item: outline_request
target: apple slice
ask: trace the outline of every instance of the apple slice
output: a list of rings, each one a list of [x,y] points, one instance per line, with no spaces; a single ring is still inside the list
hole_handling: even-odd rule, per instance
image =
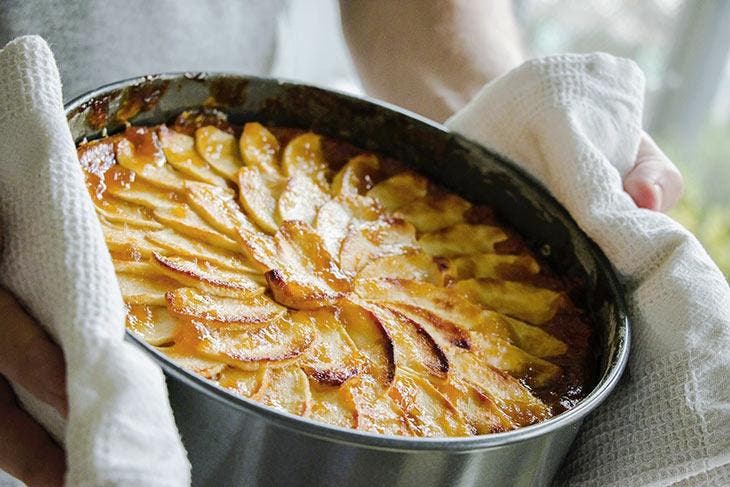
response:
[[[222,361],[245,370],[255,370],[264,363],[277,366],[284,366],[289,360],[302,355],[314,341],[317,332],[310,326],[305,326],[300,322],[293,321],[286,316],[259,326],[251,326],[238,329],[219,328],[208,326],[203,322],[193,319],[183,327],[180,346],[185,346],[191,348],[204,357]]]
[[[236,323],[251,324],[257,324],[272,321],[281,317],[286,313],[286,308],[279,305],[265,295],[261,295],[248,298],[233,298],[210,295],[193,288],[179,288],[165,294],[168,308],[173,314],[202,319],[209,323],[213,322],[224,324]]]
[[[415,236],[415,228],[409,223],[397,218],[388,217],[371,222],[368,222],[351,228],[347,236],[342,243],[340,254],[340,266],[346,272],[354,274],[358,272],[371,261],[377,258],[389,255],[396,255],[415,251],[417,247]]]
[[[252,263],[241,253],[230,252],[197,240],[186,237],[169,229],[147,233],[144,238],[156,246],[156,250],[165,255],[174,255],[192,258],[208,262],[214,265],[251,274],[257,272]]]
[[[492,333],[510,340],[513,334],[512,329],[504,320],[496,319],[480,306],[471,302],[460,293],[451,288],[442,288],[428,283],[397,279],[381,279],[377,280],[358,280],[355,284],[355,292],[364,299],[381,303],[404,305],[414,309],[419,308],[458,328],[469,329],[478,329],[484,332]]]
[[[519,347],[532,354],[538,357],[553,357],[565,354],[568,350],[568,345],[536,326],[529,325],[519,320],[505,316],[504,318],[510,325],[514,332],[515,338],[515,342]]]
[[[422,176],[412,171],[406,171],[395,175],[377,184],[367,192],[367,195],[379,202],[385,209],[392,212],[418,199],[425,197],[428,191],[428,180]]]
[[[165,293],[179,286],[174,280],[163,277],[152,279],[132,274],[118,273],[117,278],[122,296],[125,303],[130,304],[165,306],[166,302],[165,297]]]
[[[444,279],[441,268],[435,261],[433,257],[423,252],[416,251],[412,253],[379,257],[371,261],[362,268],[355,279],[374,279],[389,278],[404,279],[428,282],[437,285],[443,285]]]
[[[313,133],[309,132],[298,136],[293,139],[288,143],[283,152],[282,168],[285,176],[291,177],[298,173],[308,177],[324,188],[328,188],[327,175],[329,172],[329,167],[326,162],[321,145],[321,137]]]
[[[468,279],[456,283],[452,288],[468,298],[498,312],[535,324],[542,324],[552,319],[563,302],[563,295],[559,292],[533,286],[529,284],[513,281],[503,281],[487,279]]]
[[[187,204],[181,204],[171,208],[162,208],[158,209],[153,212],[154,217],[159,221],[175,231],[218,247],[224,249],[234,252],[239,252],[242,250],[240,244],[217,230],[206,222],[194,211]]]
[[[250,167],[256,167],[263,173],[277,175],[280,173],[279,164],[279,152],[280,148],[279,143],[275,136],[261,124],[256,122],[251,122],[244,125],[240,140],[240,152],[246,165]]]
[[[371,198],[358,195],[339,196],[324,203],[319,209],[314,223],[317,232],[322,238],[329,253],[339,260],[342,243],[348,233],[350,226],[358,226],[365,222],[377,220],[382,214],[384,210]]]
[[[324,308],[309,312],[297,312],[292,314],[291,319],[297,322],[301,322],[317,327],[317,337],[300,362],[303,371],[308,375],[310,379],[322,385],[339,386],[359,373],[363,360],[355,344],[345,331],[331,308]]]
[[[397,212],[403,219],[414,225],[419,232],[434,232],[451,226],[458,223],[464,222],[464,215],[470,209],[472,205],[462,198],[453,194],[445,193],[433,194],[413,201],[399,208]]]
[[[231,134],[214,126],[205,126],[198,128],[195,132],[195,147],[198,153],[217,173],[230,180],[235,181],[242,164],[235,137]]]
[[[128,305],[126,320],[126,326],[131,332],[151,345],[160,346],[172,342],[178,332],[180,325],[177,319],[170,315],[164,307],[139,305]]]
[[[380,167],[379,159],[374,154],[361,154],[349,160],[335,176],[332,183],[331,191],[333,195],[348,197],[364,194],[372,187],[372,182]]]
[[[505,274],[509,275],[517,273],[527,275],[535,275],[540,271],[540,267],[537,261],[531,255],[514,255],[486,253],[477,254],[453,258],[449,260],[454,270],[453,278],[456,280],[461,280],[473,278],[492,278],[496,279],[503,278]]]
[[[357,429],[361,430],[390,435],[414,436],[408,427],[405,414],[398,404],[383,390],[379,381],[368,375],[360,375],[347,382],[342,388],[356,408]]]
[[[127,131],[133,130],[140,132],[136,138],[140,143],[136,146],[132,141],[126,138],[120,139],[116,146],[116,159],[120,165],[134,172],[140,178],[165,190],[181,191],[183,187],[184,180],[176,171],[166,164],[165,157],[159,147],[159,141],[153,131],[143,127],[130,127]],[[149,146],[154,148],[148,151]]]
[[[280,219],[277,209],[278,200],[286,185],[286,180],[277,175],[264,173],[257,167],[245,167],[240,170],[238,175],[239,193],[239,199],[247,214],[263,231],[272,234],[276,232]]]
[[[150,210],[139,205],[134,204],[106,195],[102,201],[95,200],[96,211],[108,221],[113,223],[153,230],[164,228],[161,224],[152,218]]]
[[[162,274],[183,284],[215,295],[239,298],[246,298],[256,296],[264,292],[264,288],[251,276],[244,273],[221,269],[204,262],[200,262],[179,257],[165,256],[153,251],[151,262]]]
[[[495,404],[518,426],[526,426],[548,418],[551,414],[548,406],[531,394],[529,390],[517,379],[485,362],[472,353],[453,348],[450,351],[449,358],[454,376],[466,381],[475,387]]]
[[[185,192],[188,203],[198,214],[204,220],[218,231],[234,239],[238,238],[240,228],[252,231],[258,231],[241,210],[235,200],[235,193],[230,189],[204,183],[187,181],[185,185]]]
[[[227,364],[221,361],[208,359],[195,356],[187,349],[173,345],[172,347],[167,347],[157,348],[171,360],[179,366],[193,373],[208,379],[217,379],[220,373],[227,368]]]
[[[443,347],[446,343],[464,349],[470,349],[469,333],[456,324],[440,317],[434,313],[418,306],[402,304],[385,303],[384,307],[397,315],[401,315],[410,320],[416,323],[425,330]]]
[[[270,378],[267,385],[259,390],[252,398],[257,401],[273,408],[285,411],[300,416],[309,417],[312,406],[312,396],[307,376],[297,365],[292,365],[270,370]]]
[[[507,239],[507,236],[501,228],[487,225],[475,225],[463,223],[458,223],[450,227],[431,233],[427,233],[421,236],[418,241],[424,251],[434,256],[451,257],[489,252],[494,252],[494,244]]]
[[[467,436],[473,434],[463,415],[455,408],[453,404],[428,381],[418,375],[400,367],[396,374],[396,378],[393,386],[388,393],[404,412],[409,428],[418,436],[426,437],[445,436]]]
[[[310,382],[312,402],[309,418],[328,424],[338,426],[345,428],[357,428],[357,412],[350,396],[345,390],[339,387],[332,387],[322,386],[315,382]]]
[[[300,173],[298,173],[289,178],[283,191],[280,196],[277,204],[277,208],[279,216],[282,221],[291,220],[295,220],[302,221],[309,224],[313,222],[319,208],[330,200],[330,196],[321,189],[319,185],[308,176]]]
[[[156,245],[146,240],[145,236],[157,233],[134,227],[114,225],[100,218],[99,220],[106,244],[110,252],[117,256],[123,256],[124,260],[139,260],[149,258],[153,252],[160,249]]]
[[[449,377],[449,381],[434,384],[435,388],[445,396],[464,417],[469,426],[478,434],[488,434],[512,430],[517,426],[506,413],[501,410],[490,398],[468,382],[454,377]]]
[[[148,277],[153,279],[162,276],[148,261],[138,261],[122,260],[113,258],[112,261],[116,272],[143,277]]]
[[[124,201],[140,205],[150,209],[165,208],[170,208],[180,203],[181,197],[177,192],[164,190],[147,182],[137,178],[136,173],[125,168],[119,165],[114,165],[104,175],[104,180],[105,190],[110,194]]]
[[[339,307],[340,317],[347,333],[355,344],[357,349],[367,360],[365,370],[381,387],[383,393],[391,386],[395,376],[396,366],[395,350],[393,341],[386,328],[378,317],[362,303],[348,299],[340,300]]]
[[[200,181],[225,187],[226,183],[225,179],[215,173],[204,159],[195,151],[195,140],[191,136],[169,129],[165,125],[161,125],[158,130],[165,157],[168,163],[183,174]]]
[[[218,375],[217,381],[220,386],[235,393],[240,396],[249,398],[253,396],[263,388],[269,386],[271,374],[267,366],[262,366],[254,370],[243,370],[232,367],[226,367]]]

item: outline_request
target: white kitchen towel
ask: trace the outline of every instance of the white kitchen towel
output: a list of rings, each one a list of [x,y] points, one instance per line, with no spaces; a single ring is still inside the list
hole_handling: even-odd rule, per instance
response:
[[[0,283],[16,295],[62,347],[66,358],[69,407],[69,414],[65,429],[46,406],[20,390],[16,390],[26,407],[65,443],[68,463],[66,484],[73,486],[183,486],[189,484],[190,468],[171,414],[162,372],[149,357],[124,340],[124,308],[113,268],[91,201],[88,196],[63,108],[59,74],[51,51],[40,37],[31,36],[17,39],[0,51],[0,228],[3,244],[0,266]]]
[[[557,485],[616,486],[661,485],[730,486],[730,290],[724,277],[693,235],[664,214],[638,208],[622,188],[622,179],[633,165],[640,139],[644,88],[643,74],[633,62],[603,54],[557,56],[530,61],[484,87],[469,104],[446,123],[452,129],[521,163],[524,168],[543,182],[556,198],[567,208],[584,231],[601,247],[623,278],[633,322],[631,356],[625,378],[608,400],[588,419],[556,480]]]

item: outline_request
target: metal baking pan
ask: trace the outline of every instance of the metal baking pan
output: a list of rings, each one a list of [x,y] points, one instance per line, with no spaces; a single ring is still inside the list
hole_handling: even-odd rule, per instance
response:
[[[466,438],[410,438],[379,435],[331,426],[275,410],[234,395],[172,363],[153,348],[128,334],[127,338],[149,353],[165,371],[173,411],[193,469],[193,484],[203,486],[315,485],[320,486],[470,486],[474,485],[529,486],[548,485],[567,454],[584,418],[606,398],[618,381],[627,362],[629,346],[629,322],[619,282],[607,259],[542,185],[504,157],[415,114],[384,103],[291,82],[225,74],[191,73],[154,75],[118,82],[88,93],[66,104],[66,114],[75,141],[121,130],[125,119],[134,124],[155,124],[170,121],[183,110],[213,103],[237,123],[254,120],[269,124],[309,129],[403,161],[428,177],[473,202],[493,206],[505,222],[524,236],[529,246],[562,275],[583,280],[587,290],[580,305],[594,316],[596,341],[597,381],[593,391],[574,408],[542,423],[507,432]]]

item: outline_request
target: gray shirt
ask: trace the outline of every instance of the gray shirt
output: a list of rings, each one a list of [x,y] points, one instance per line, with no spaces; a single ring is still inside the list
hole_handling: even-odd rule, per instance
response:
[[[165,72],[225,71],[257,75],[268,75],[275,54],[277,17],[282,5],[280,0],[0,0],[0,47],[17,36],[37,33],[48,41],[56,57],[63,83],[64,99],[69,100],[80,94],[108,83],[145,74]]]

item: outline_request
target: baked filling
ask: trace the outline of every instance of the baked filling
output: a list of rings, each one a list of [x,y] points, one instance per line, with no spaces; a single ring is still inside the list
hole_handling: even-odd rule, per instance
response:
[[[463,436],[506,431],[541,421],[575,405],[591,387],[590,326],[568,296],[576,287],[554,275],[531,254],[520,238],[499,222],[492,211],[446,191],[400,163],[309,132],[250,123],[233,127],[218,111],[185,111],[171,126],[129,127],[122,133],[78,145],[78,155],[112,257],[127,310],[127,329],[185,368],[234,393],[278,409],[342,427],[406,436]]]

